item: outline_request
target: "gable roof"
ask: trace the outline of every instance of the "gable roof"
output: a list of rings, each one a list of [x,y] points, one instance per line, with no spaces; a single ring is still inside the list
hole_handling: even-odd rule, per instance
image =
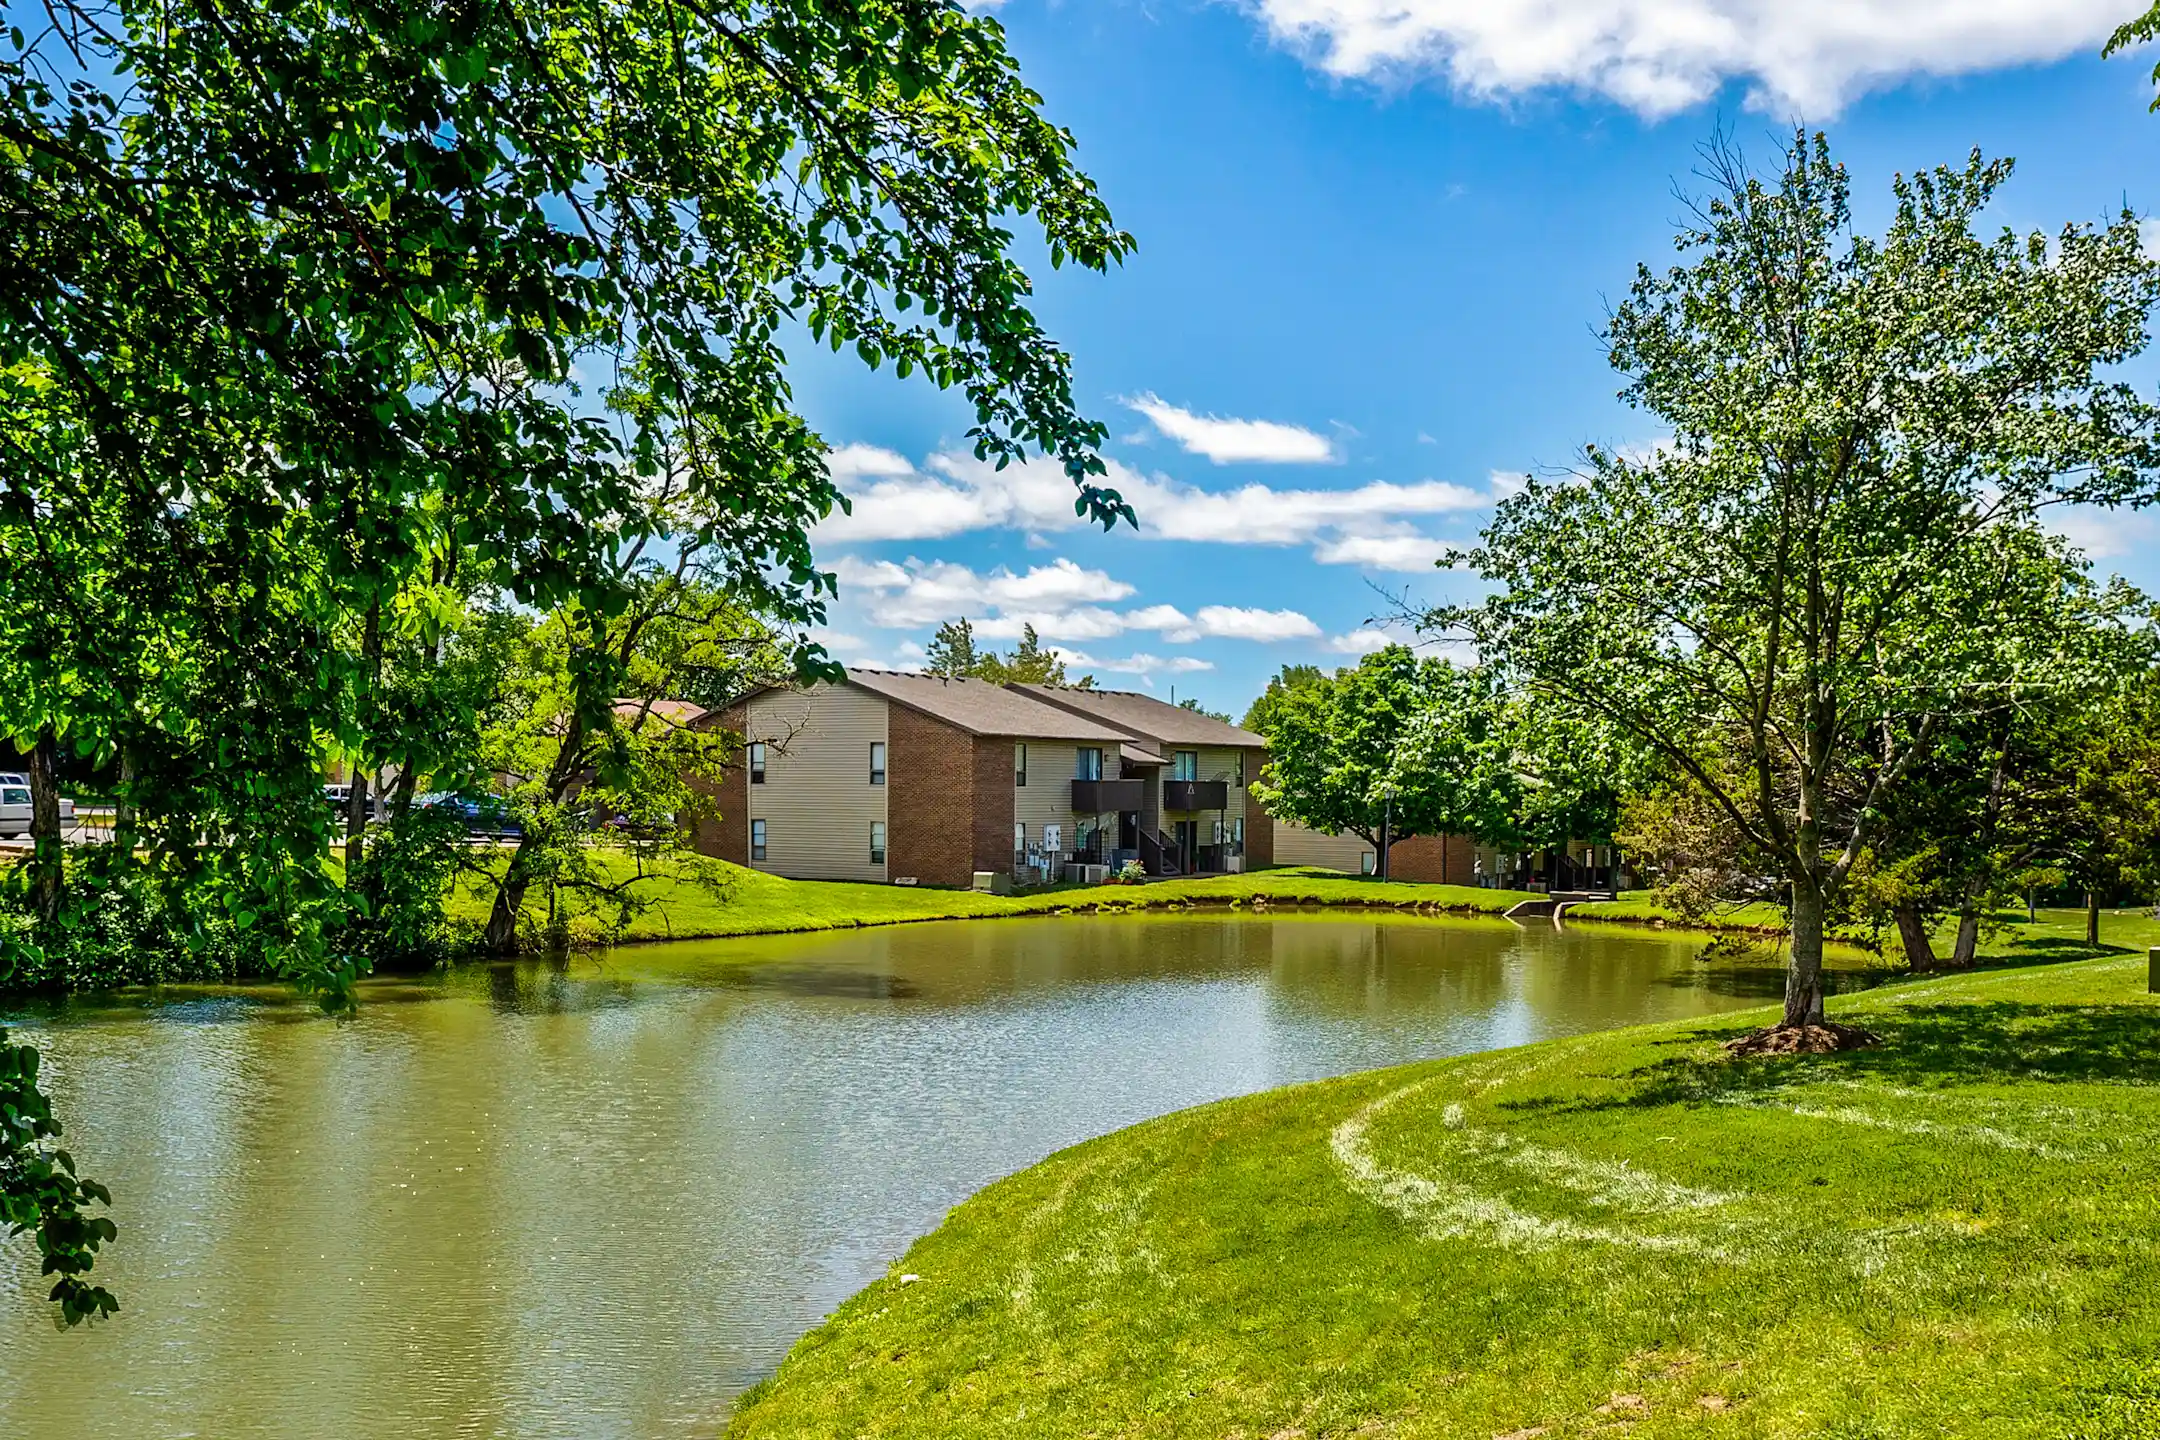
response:
[[[662,698],[650,701],[647,724],[656,724],[661,728],[699,728],[708,713],[705,708],[685,700]],[[636,698],[617,698],[613,705],[614,714],[626,723],[636,721],[641,711],[647,710],[647,702]]]
[[[1092,717],[1044,702],[1012,689],[981,680],[854,668],[847,670],[848,683],[973,734],[1027,739],[1100,741],[1115,744],[1131,738],[1128,733]]]
[[[1038,684],[1019,684],[1009,687],[1044,702],[1089,717],[1139,737],[1175,745],[1250,748],[1267,746],[1264,737],[1216,719],[1137,692],[1102,690]]]

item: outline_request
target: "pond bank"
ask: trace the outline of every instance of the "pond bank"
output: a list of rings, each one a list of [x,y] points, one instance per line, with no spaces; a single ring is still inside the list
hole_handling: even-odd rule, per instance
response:
[[[1052,887],[1012,896],[860,883],[791,880],[695,856],[676,874],[656,878],[646,890],[651,903],[611,937],[587,917],[572,917],[573,944],[727,938],[764,934],[801,933],[920,921],[1054,914],[1115,914],[1171,909],[1315,906],[1451,916],[1499,916],[1523,901],[1543,899],[1531,892],[1384,880],[1304,867],[1284,867],[1239,875],[1160,880],[1134,886]],[[1692,924],[1641,899],[1577,907],[1567,912],[1570,921],[1763,934],[1778,933],[1773,907],[1751,906],[1711,920]],[[486,897],[470,889],[453,893],[452,918],[474,930],[485,917]],[[536,929],[545,916],[545,900],[535,895],[526,907]]]
[[[829,1436],[1012,1437],[1144,1433],[1154,1436],[1579,1436],[1624,1424],[1631,1436],[2156,1434],[2159,1423],[2160,1251],[2124,1242],[2160,1220],[2160,999],[2146,995],[2140,955],[1900,984],[1838,1005],[1887,1037],[1882,1049],[1803,1059],[1731,1061],[1720,1047],[1766,1012],[1680,1021],[1357,1075],[1208,1105],[1075,1147],[982,1192],[795,1348],[774,1379],[744,1397],[731,1440]]]

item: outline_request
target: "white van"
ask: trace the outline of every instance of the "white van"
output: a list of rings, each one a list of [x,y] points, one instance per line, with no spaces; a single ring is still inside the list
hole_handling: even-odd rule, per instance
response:
[[[32,794],[27,784],[17,785],[0,780],[0,837],[28,835],[32,824]],[[58,802],[61,825],[65,828],[73,821],[75,810],[73,802],[63,798]]]

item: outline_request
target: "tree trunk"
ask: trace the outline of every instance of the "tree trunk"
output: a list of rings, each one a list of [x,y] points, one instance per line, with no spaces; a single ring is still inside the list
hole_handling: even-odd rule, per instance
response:
[[[1790,1026],[1821,1024],[1824,1017],[1824,984],[1822,966],[1825,907],[1821,889],[1811,878],[1795,882],[1791,918],[1791,959],[1788,974],[1783,1024]]]
[[[135,758],[132,747],[122,746],[120,750],[120,783],[115,815],[113,840],[119,863],[124,867],[131,864],[136,841],[137,811],[132,792],[136,773]]]
[[[2100,945],[2100,905],[2098,891],[2088,890],[2086,894],[2086,945],[2096,948]]]
[[[517,951],[517,924],[530,883],[525,862],[533,837],[529,834],[522,836],[499,886],[483,936],[482,945],[485,953],[504,958],[514,956]]]
[[[50,724],[41,729],[30,753],[29,778],[32,797],[31,835],[33,842],[31,910],[38,922],[49,924],[57,920],[64,879],[64,845],[61,831],[57,771],[57,737]]]
[[[351,776],[346,821],[346,857],[349,871],[359,863],[368,815],[369,786],[366,773],[356,765],[351,768]]]
[[[1979,920],[1979,896],[1969,893],[1961,908],[1951,963],[1958,968],[1969,967],[1976,963],[1977,939]]]
[[[364,833],[368,820],[369,785],[367,774],[356,755],[352,764],[346,828],[346,862],[349,875],[362,860]],[[364,711],[375,704],[374,687],[380,676],[381,645],[380,628],[380,601],[371,602],[365,618],[362,641],[362,655],[369,665],[368,688],[363,694],[362,705]]]
[[[1916,907],[1908,904],[1902,904],[1894,908],[1893,914],[1899,937],[1910,967],[1915,973],[1935,970],[1939,963],[1925,924]]]

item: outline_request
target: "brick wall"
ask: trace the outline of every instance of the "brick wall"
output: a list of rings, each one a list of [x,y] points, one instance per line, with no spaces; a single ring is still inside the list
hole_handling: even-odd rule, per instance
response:
[[[1013,865],[1013,831],[1015,815],[1015,741],[1009,738],[977,737],[973,739],[971,772],[972,804],[971,825],[966,832],[972,835],[972,870],[1011,872]],[[1034,774],[1031,762],[1030,785],[1049,783],[1059,777]],[[959,883],[966,884],[971,877],[963,876]],[[1069,757],[1066,783],[1069,788]]]
[[[889,710],[887,874],[895,879],[910,877],[925,885],[968,886],[975,862],[977,742],[967,733],[896,703]],[[1007,745],[1002,773],[1007,815],[1003,843],[1008,855],[998,868],[1010,869],[1010,827],[1011,751]]]
[[[693,822],[691,844],[699,853],[742,865],[749,864],[748,827],[749,797],[747,754],[739,749],[734,763],[728,766],[719,786],[694,778],[690,785],[700,793],[714,798],[716,814],[701,815]],[[745,712],[739,705],[703,722],[732,732],[739,738],[743,732]]]
[[[1474,843],[1462,836],[1415,836],[1397,842],[1390,848],[1389,869],[1391,877],[1396,880],[1467,885],[1472,883],[1475,854]]]
[[[1245,830],[1245,862],[1247,870],[1274,864],[1273,821],[1256,801],[1252,801],[1248,791],[1244,808]],[[1266,750],[1247,749],[1245,756],[1245,774],[1248,785],[1259,777],[1266,758]]]

